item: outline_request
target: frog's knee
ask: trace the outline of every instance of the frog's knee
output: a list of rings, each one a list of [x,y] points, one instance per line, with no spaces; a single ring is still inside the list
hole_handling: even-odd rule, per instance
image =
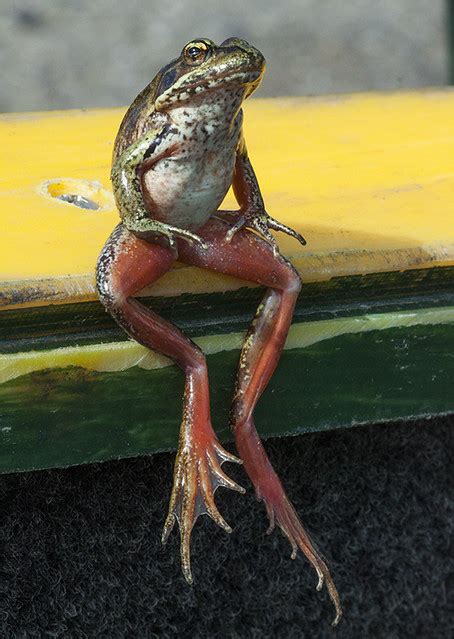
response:
[[[123,224],[119,224],[114,230],[102,250],[99,256],[96,267],[96,287],[101,302],[108,310],[112,311],[122,306],[128,296],[123,292],[122,279],[122,273],[125,269],[121,265],[122,252],[124,252],[125,243],[128,239],[129,235]]]
[[[298,274],[294,274],[296,275],[293,275],[289,282],[287,287],[287,291],[296,295],[298,295],[301,290],[302,286],[302,282],[300,277]]]
[[[288,263],[285,274],[285,278],[284,289],[286,292],[297,296],[301,290],[302,286],[301,278],[299,274],[293,266],[289,263]]]
[[[119,308],[124,304],[126,297],[118,286],[115,285],[112,273],[104,274],[101,268],[97,270],[96,284],[98,295],[101,302],[106,309],[110,311],[114,311]]]
[[[193,372],[197,374],[206,374],[207,366],[205,355],[199,347],[194,345],[195,346],[187,360],[186,365],[186,372]]]
[[[118,277],[115,277],[115,263],[108,251],[104,250],[99,257],[96,270],[96,286],[99,298],[106,309],[113,311],[121,307],[127,298],[118,282]]]

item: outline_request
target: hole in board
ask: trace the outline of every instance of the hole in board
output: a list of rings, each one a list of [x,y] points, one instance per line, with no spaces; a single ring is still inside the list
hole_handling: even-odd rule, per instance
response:
[[[62,194],[55,197],[61,200],[77,206],[84,209],[97,210],[101,207],[94,201],[80,195],[74,194]]]
[[[102,187],[100,183],[96,181],[81,180],[70,178],[59,178],[44,182],[40,187],[40,192],[44,195],[67,205],[74,206],[84,210],[97,211],[110,210],[115,207],[112,193]]]

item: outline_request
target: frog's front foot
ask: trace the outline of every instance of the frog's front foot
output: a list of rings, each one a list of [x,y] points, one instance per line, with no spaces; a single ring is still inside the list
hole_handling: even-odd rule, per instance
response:
[[[165,544],[177,519],[180,530],[181,545],[180,549],[182,570],[185,578],[189,585],[193,583],[190,560],[190,542],[192,529],[199,515],[207,514],[222,528],[229,533],[233,531],[219,512],[214,501],[214,491],[221,486],[244,493],[244,489],[226,475],[221,467],[224,462],[242,463],[240,459],[224,450],[213,434],[207,439],[194,441],[190,438],[182,436],[177,454],[174,471],[174,482],[169,506],[169,510],[165,523],[162,536],[162,543]]]
[[[271,245],[275,257],[279,256],[279,249],[276,240],[270,230],[280,231],[298,240],[302,245],[306,245],[306,240],[302,235],[293,229],[281,223],[270,216],[263,210],[257,211],[222,211],[222,220],[229,221],[232,225],[226,234],[225,241],[230,243],[237,232],[244,228],[250,228],[258,233]]]

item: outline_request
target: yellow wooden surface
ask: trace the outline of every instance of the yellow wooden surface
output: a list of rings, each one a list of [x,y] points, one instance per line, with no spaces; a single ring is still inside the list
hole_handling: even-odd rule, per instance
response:
[[[250,100],[245,106],[245,127],[248,146],[270,214],[301,231],[309,242],[305,249],[289,238],[279,236],[284,252],[292,258],[306,281],[343,275],[454,264],[454,91],[440,89],[420,92],[369,94],[316,98]],[[5,115],[0,118],[0,223],[0,294],[6,307],[95,298],[93,273],[97,255],[118,218],[110,191],[109,174],[112,145],[124,109],[114,109]],[[243,285],[238,280],[178,266],[153,287],[152,293],[163,295],[231,289]],[[98,211],[85,210],[52,197],[66,191],[91,197],[101,205]],[[227,207],[234,206],[229,194]]]

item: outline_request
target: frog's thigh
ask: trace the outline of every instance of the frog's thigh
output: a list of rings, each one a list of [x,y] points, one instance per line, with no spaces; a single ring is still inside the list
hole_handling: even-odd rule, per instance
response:
[[[190,341],[177,327],[166,321],[133,297],[139,291],[156,280],[169,270],[174,260],[173,252],[168,248],[147,242],[136,237],[120,224],[115,229],[104,247],[97,264],[97,286],[101,301],[106,308],[127,333],[138,342],[171,358],[183,369],[205,362],[197,346]]]
[[[282,256],[274,255],[272,247],[264,240],[251,231],[240,229],[229,243],[224,239],[229,226],[220,220],[213,219],[197,232],[209,246],[204,250],[194,245],[190,246],[179,243],[180,259],[186,262],[252,281],[267,287],[264,296],[244,342],[240,358],[241,364],[238,371],[234,404],[232,410],[233,425],[237,435],[250,418],[258,399],[266,387],[276,367],[291,323],[295,305],[301,286],[300,277],[291,264]]]
[[[216,218],[211,218],[204,226],[195,232],[208,243],[208,249],[203,249],[196,245],[180,240],[178,244],[179,260],[184,262],[227,274],[257,283],[270,288],[292,292],[299,292],[301,285],[299,275],[290,263],[282,255],[275,256],[270,244],[254,233],[246,229],[241,229],[235,234],[230,242],[226,242],[226,234],[231,225]]]
[[[162,246],[150,243],[138,238],[128,231],[123,224],[118,224],[108,239],[99,257],[97,265],[97,285],[101,300],[107,308],[121,304],[124,300],[158,279],[171,268],[174,258],[172,251]]]

